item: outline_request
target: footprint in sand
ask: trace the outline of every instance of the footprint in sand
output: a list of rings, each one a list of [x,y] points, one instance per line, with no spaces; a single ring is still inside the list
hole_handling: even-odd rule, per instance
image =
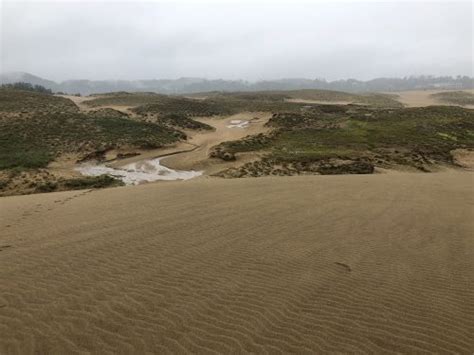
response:
[[[351,272],[352,270],[350,266],[344,263],[339,262],[335,262],[335,264],[345,269],[346,271]]]

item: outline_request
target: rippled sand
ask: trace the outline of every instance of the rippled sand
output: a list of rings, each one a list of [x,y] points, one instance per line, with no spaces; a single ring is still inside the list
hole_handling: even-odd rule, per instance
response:
[[[449,353],[470,354],[474,349],[474,209],[473,174],[465,173],[399,174],[362,176],[317,176],[226,180],[206,179],[151,184],[94,191],[80,191],[0,198],[0,354],[25,353],[236,353]]]

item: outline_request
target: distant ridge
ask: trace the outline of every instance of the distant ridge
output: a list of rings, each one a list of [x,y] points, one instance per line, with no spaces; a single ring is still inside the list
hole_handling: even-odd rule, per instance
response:
[[[179,94],[216,91],[249,91],[282,90],[317,89],[353,92],[371,92],[425,89],[474,89],[474,79],[467,76],[459,76],[455,77],[413,76],[402,78],[378,78],[366,81],[351,79],[332,81],[327,81],[323,79],[306,79],[296,78],[251,82],[240,80],[209,80],[202,78],[183,78],[171,80],[165,79],[139,80],[69,80],[58,83],[24,72],[0,73],[0,83],[5,84],[17,82],[24,82],[43,86],[56,92],[63,92],[72,94],[79,93],[83,95],[120,91],[144,91],[168,94]]]
[[[29,83],[33,85],[40,85],[57,92],[59,86],[56,82],[49,80],[24,72],[10,72],[8,73],[0,74],[0,84],[10,84],[14,83],[21,82]]]

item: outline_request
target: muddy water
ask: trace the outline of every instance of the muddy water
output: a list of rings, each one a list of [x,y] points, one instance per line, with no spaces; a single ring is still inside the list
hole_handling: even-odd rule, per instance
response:
[[[128,185],[136,185],[140,183],[162,180],[187,180],[202,175],[202,171],[183,171],[170,169],[160,164],[161,158],[156,158],[137,162],[126,165],[120,168],[112,168],[102,164],[85,163],[75,169],[83,175],[90,176],[98,176],[104,174],[118,178]]]

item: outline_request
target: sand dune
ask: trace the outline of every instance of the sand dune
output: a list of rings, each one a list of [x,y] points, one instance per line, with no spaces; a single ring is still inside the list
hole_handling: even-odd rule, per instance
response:
[[[407,107],[423,107],[433,105],[452,105],[445,102],[441,102],[437,100],[430,95],[443,92],[449,92],[453,90],[410,90],[412,91],[389,92],[389,94],[394,94],[398,95],[398,100]],[[473,109],[474,105],[465,105],[464,107]],[[468,92],[474,92],[474,90],[462,90]]]
[[[427,174],[382,174],[359,176],[320,176],[226,180],[208,179],[161,183],[94,191],[79,191],[1,198],[0,204],[0,353],[146,353],[321,353],[325,352],[420,353],[472,353],[474,349],[474,210],[473,173],[444,173]]]

